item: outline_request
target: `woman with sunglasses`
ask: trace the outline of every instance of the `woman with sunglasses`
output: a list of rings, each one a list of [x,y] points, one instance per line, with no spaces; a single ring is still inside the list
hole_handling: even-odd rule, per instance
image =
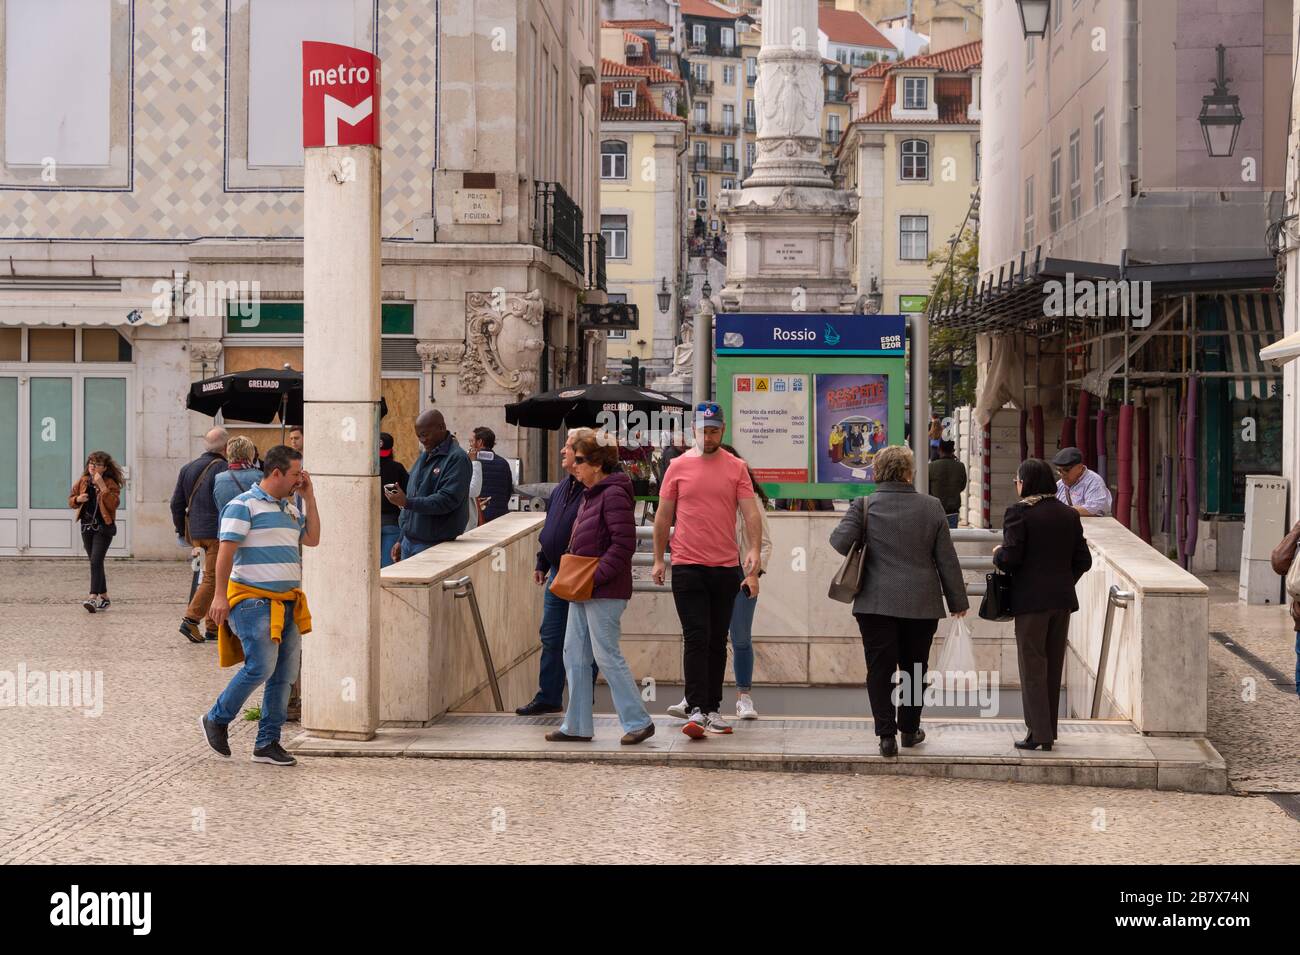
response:
[[[1014,743],[1018,749],[1050,751],[1056,738],[1060,691],[1071,612],[1079,610],[1075,584],[1092,565],[1078,510],[1059,500],[1052,468],[1043,460],[1030,458],[1021,463],[1014,482],[1020,500],[1006,508],[1003,524],[1003,543],[994,549],[993,558],[996,568],[1011,575],[1011,598],[1025,723],[1029,731],[1024,740]]]
[[[594,735],[592,662],[605,674],[618,717],[626,734],[620,739],[625,746],[640,743],[654,734],[656,728],[642,703],[640,692],[620,648],[621,617],[632,595],[632,556],[636,546],[634,508],[631,479],[618,468],[618,446],[613,436],[603,431],[578,436],[573,442],[573,476],[583,485],[582,500],[573,525],[567,554],[583,557],[598,557],[591,598],[569,603],[563,656],[569,691],[568,707],[560,728],[545,735],[550,742],[590,742]]]

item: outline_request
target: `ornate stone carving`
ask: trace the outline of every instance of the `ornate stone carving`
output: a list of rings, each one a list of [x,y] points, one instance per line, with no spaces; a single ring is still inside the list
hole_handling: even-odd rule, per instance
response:
[[[486,379],[513,395],[526,395],[536,390],[539,358],[544,345],[541,328],[544,316],[544,304],[539,289],[524,294],[507,294],[503,298],[490,293],[471,292],[467,296],[467,332],[464,353],[460,360],[459,388],[463,394],[477,394]]]
[[[223,350],[222,344],[218,341],[195,341],[190,344],[191,361],[209,364],[215,364],[219,359]]]

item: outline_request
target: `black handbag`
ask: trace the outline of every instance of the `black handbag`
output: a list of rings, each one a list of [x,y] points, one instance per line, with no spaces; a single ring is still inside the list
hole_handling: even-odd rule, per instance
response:
[[[977,615],[982,619],[993,621],[1007,621],[1013,619],[1011,600],[1012,581],[1010,575],[998,572],[986,573],[986,589]]]

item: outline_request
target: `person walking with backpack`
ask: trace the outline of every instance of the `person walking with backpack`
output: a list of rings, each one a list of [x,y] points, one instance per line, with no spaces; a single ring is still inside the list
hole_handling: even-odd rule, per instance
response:
[[[656,729],[642,702],[640,692],[620,648],[621,617],[632,595],[632,556],[636,548],[634,505],[630,477],[618,469],[618,447],[613,437],[604,431],[574,439],[573,475],[584,488],[567,549],[552,587],[569,602],[563,658],[569,687],[568,707],[560,728],[545,735],[550,742],[590,742],[594,736],[592,663],[597,664],[605,675],[624,734],[620,743],[633,746],[652,736]]]
[[[663,585],[666,575],[664,553],[672,530],[672,591],[684,639],[683,669],[690,715],[681,732],[693,739],[700,739],[707,733],[730,734],[733,728],[719,715],[727,654],[728,629],[742,580],[752,581],[751,594],[757,594],[762,524],[758,501],[745,463],[721,448],[725,427],[723,412],[718,404],[706,401],[696,406],[694,429],[696,446],[673,461],[664,478],[654,524],[652,573],[655,584]],[[738,508],[742,513],[748,550],[738,562],[735,537],[735,518]]]
[[[180,470],[170,504],[173,522],[179,541],[202,549],[204,553],[202,578],[182,618],[178,631],[193,643],[203,643],[206,637],[199,629],[199,621],[205,618],[213,599],[215,570],[218,545],[217,536],[219,514],[216,507],[213,489],[216,476],[226,470],[227,464],[225,456],[228,434],[224,428],[216,427],[205,434],[205,452]]]
[[[119,467],[108,452],[95,451],[88,456],[83,474],[73,486],[68,499],[69,506],[77,511],[84,548],[90,561],[91,575],[89,597],[81,604],[90,613],[105,611],[110,607],[104,565],[105,555],[116,533],[115,515],[123,482]]]
[[[215,477],[213,488],[213,495],[218,517],[229,502],[239,495],[248,491],[264,477],[262,470],[256,467],[257,450],[251,440],[242,436],[237,436],[228,440],[226,448],[227,469]]]
[[[925,675],[931,644],[946,603],[948,613],[960,619],[970,609],[960,566],[941,504],[937,499],[918,493],[912,483],[915,464],[912,450],[903,446],[887,446],[875,455],[876,490],[869,498],[857,498],[831,534],[830,545],[844,556],[861,540],[866,549],[864,584],[851,605],[862,637],[867,670],[867,689],[881,756],[897,756],[899,732],[904,747],[913,747],[926,739],[921,723]],[[896,707],[894,697],[895,670],[901,670],[910,691]]]

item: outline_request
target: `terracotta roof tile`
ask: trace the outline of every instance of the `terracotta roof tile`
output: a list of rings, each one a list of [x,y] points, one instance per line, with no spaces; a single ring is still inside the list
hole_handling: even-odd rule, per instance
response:
[[[642,66],[632,66],[602,58],[601,65],[602,78],[629,78],[644,79],[653,84],[675,83],[679,85],[684,82],[682,77],[670,71],[656,65]]]
[[[681,13],[685,16],[689,16],[716,19],[728,19],[733,20],[739,18],[739,13],[725,8],[705,0],[681,0],[680,5]]]
[[[895,45],[876,29],[867,18],[853,10],[840,10],[824,6],[819,8],[818,15],[819,27],[832,42],[851,45],[893,49]]]
[[[602,28],[620,28],[626,30],[642,30],[671,31],[671,26],[661,21],[650,19],[626,19],[624,20],[607,20],[602,22]]]
[[[615,104],[614,91],[616,85],[625,88],[623,83],[603,83],[601,93],[601,122],[656,121],[686,122],[683,118],[660,109],[655,103],[647,83],[642,80],[636,87],[635,105],[631,108],[620,108]]]
[[[970,79],[961,77],[936,77],[934,94],[937,105],[938,120],[908,118],[902,119],[891,116],[891,111],[896,98],[897,83],[888,75],[896,69],[918,68],[935,70],[944,73],[967,73],[982,64],[982,41],[975,41],[935,54],[922,54],[900,61],[876,64],[857,73],[855,77],[886,77],[880,103],[872,112],[853,122],[869,124],[978,124],[967,116],[972,94]]]

